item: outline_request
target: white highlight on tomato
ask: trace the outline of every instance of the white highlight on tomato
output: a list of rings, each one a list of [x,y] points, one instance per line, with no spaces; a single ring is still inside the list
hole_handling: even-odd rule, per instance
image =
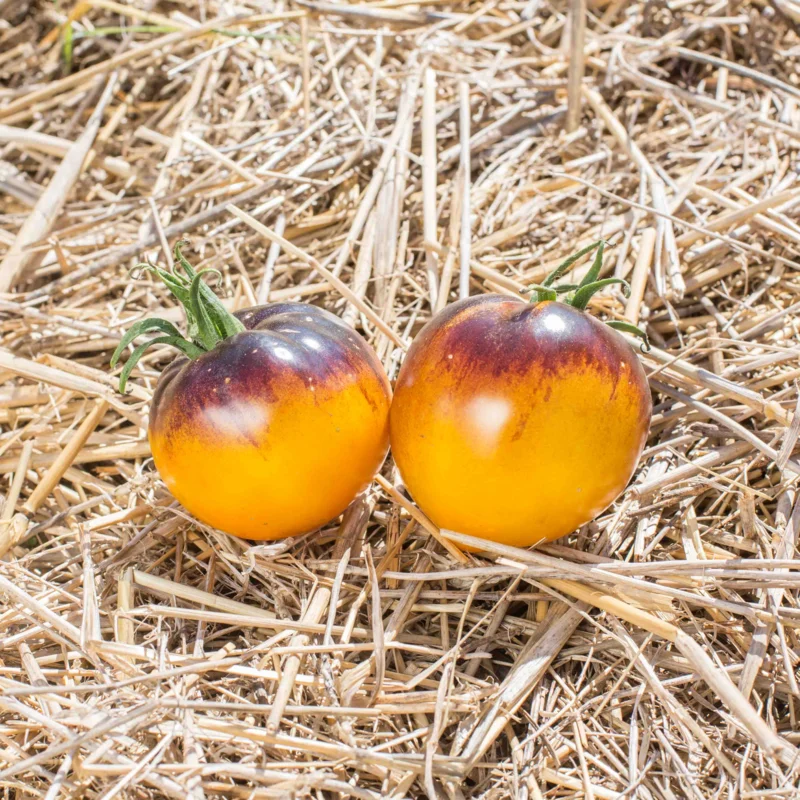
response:
[[[566,325],[563,319],[553,313],[545,316],[543,323],[544,327],[548,330],[555,333],[565,332],[566,328]]]
[[[512,406],[508,401],[501,398],[486,396],[479,396],[470,402],[466,409],[468,420],[475,439],[475,446],[478,451],[487,456],[491,455],[499,443],[507,423],[513,412]]]
[[[240,438],[251,445],[254,440],[260,439],[262,432],[268,427],[272,414],[270,408],[262,404],[250,403],[243,401],[235,402],[229,399],[221,406],[207,405],[203,414],[210,427],[223,439],[230,437]]]
[[[294,357],[290,350],[286,347],[278,346],[273,349],[273,352],[276,357],[284,361],[289,362],[294,362]]]

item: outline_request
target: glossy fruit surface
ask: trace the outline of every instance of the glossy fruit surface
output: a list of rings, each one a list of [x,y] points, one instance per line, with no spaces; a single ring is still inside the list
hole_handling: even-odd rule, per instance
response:
[[[423,328],[408,353],[397,380],[390,417],[391,443],[394,457],[407,488],[422,510],[440,527],[517,546],[527,546],[566,535],[603,511],[623,491],[637,464],[648,433],[652,404],[646,378],[636,352],[621,336],[580,309],[555,301],[531,303],[499,295],[483,295],[451,304]]]
[[[162,374],[154,394],[149,425],[149,438],[156,467],[173,495],[201,521],[232,534],[249,539],[273,539],[307,532],[335,518],[369,483],[385,458],[388,447],[388,414],[392,392],[378,358],[365,341],[337,317],[317,307],[297,302],[248,309],[235,315],[246,329],[220,341],[213,349],[194,358],[178,358]]]

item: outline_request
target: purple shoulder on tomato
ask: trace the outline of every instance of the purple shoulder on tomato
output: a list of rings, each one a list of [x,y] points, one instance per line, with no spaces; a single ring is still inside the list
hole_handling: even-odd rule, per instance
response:
[[[326,392],[336,391],[345,385],[357,384],[371,406],[380,401],[379,395],[391,393],[388,380],[374,352],[360,335],[328,311],[304,303],[284,303],[245,309],[235,314],[246,330],[220,342],[213,350],[194,359],[179,358],[163,371],[153,397],[150,426],[154,430],[159,430],[161,410],[169,405],[174,416],[178,409],[184,424],[205,424],[214,408],[245,408],[256,399],[264,404],[290,393],[315,391],[320,397]]]
[[[289,302],[269,305],[255,306],[235,313],[236,317],[250,330],[260,331],[265,330],[293,337],[300,331],[309,329],[322,337],[318,347],[309,345],[323,360],[327,359],[333,369],[343,362],[347,362],[354,369],[368,367],[377,379],[388,387],[388,380],[375,352],[362,336],[339,317],[323,308],[306,303]]]
[[[488,380],[500,380],[506,377],[529,375],[535,371],[543,381],[565,372],[601,371],[607,373],[613,383],[620,378],[622,370],[626,371],[628,380],[635,382],[643,394],[643,413],[650,414],[650,396],[645,374],[636,352],[621,336],[587,313],[560,302],[529,303],[510,297],[494,294],[470,298],[453,303],[430,321],[417,336],[398,379],[398,386],[413,373],[418,363],[424,361],[429,375],[434,376],[440,370],[457,375],[464,380],[481,374]]]

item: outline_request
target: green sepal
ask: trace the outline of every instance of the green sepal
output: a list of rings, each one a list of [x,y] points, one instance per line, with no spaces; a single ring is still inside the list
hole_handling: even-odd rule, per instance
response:
[[[130,274],[143,271],[156,275],[167,287],[172,295],[176,298],[183,308],[186,318],[188,339],[192,341],[198,341],[198,328],[195,316],[191,308],[190,285],[187,279],[177,274],[146,263],[136,265]]]
[[[169,321],[158,318],[150,318],[135,323],[124,335],[111,358],[110,366],[114,368],[125,349],[133,340],[142,334],[152,330],[157,330],[167,335],[174,336],[182,338],[180,333],[176,327]]]
[[[604,240],[600,240],[593,260],[592,265],[580,283],[579,288],[590,285],[598,281],[600,273],[602,267],[605,244],[606,244]]]
[[[174,246],[174,258],[185,272],[190,280],[195,277],[196,273],[189,261],[185,257],[182,252],[183,247],[189,244],[188,240],[184,239],[180,239]]]
[[[177,274],[147,263],[139,263],[130,271],[131,277],[137,277],[139,272],[148,272],[158,277],[167,287],[173,295],[182,305],[189,300],[189,281]]]
[[[207,311],[218,334],[221,339],[227,338],[245,330],[245,326],[232,314],[228,311],[211,288],[202,281],[200,292]],[[222,276],[218,270],[206,269],[197,273],[198,276],[213,271],[221,280]]]
[[[129,376],[136,365],[149,347],[159,344],[168,344],[176,348],[182,352],[189,358],[194,359],[202,355],[205,351],[178,335],[179,336],[165,336],[157,337],[136,347],[121,371],[119,383],[119,392],[124,395]]]
[[[184,240],[179,240],[174,247],[175,268],[168,270],[146,263],[138,264],[131,272],[146,271],[158,277],[182,306],[186,316],[188,337],[184,338],[173,324],[163,319],[152,319],[139,321],[126,333],[112,357],[112,367],[116,364],[125,348],[138,336],[150,330],[156,330],[166,334],[137,347],[133,352],[123,368],[120,379],[120,392],[124,391],[129,375],[148,347],[153,344],[169,344],[193,359],[213,349],[223,340],[246,330],[245,326],[228,310],[204,280],[205,273],[211,272],[222,278],[218,270],[210,268],[195,270],[182,253],[182,247],[188,243]]]
[[[605,286],[616,284],[622,286],[625,297],[630,296],[630,286],[624,279],[615,277],[600,279],[606,242],[599,240],[576,253],[565,260],[549,275],[542,284],[531,285],[531,303],[541,302],[547,300],[556,300],[558,296],[568,294],[562,302],[584,312],[593,295]],[[590,268],[579,284],[566,284],[554,285],[555,281],[563,275],[579,259],[595,250],[597,251]],[[629,322],[614,320],[605,322],[611,328],[634,335],[642,339],[641,351],[646,352],[650,349],[649,338],[643,330]]]
[[[208,304],[208,310],[222,338],[228,338],[238,333],[245,331],[246,329],[243,323],[226,309],[217,296],[208,287],[204,285],[204,290]]]
[[[620,278],[607,278],[584,285],[581,285],[570,300],[570,304],[575,308],[581,310],[585,309],[593,295],[606,286],[614,284],[619,284],[623,286],[623,291],[627,297],[630,293],[630,288],[627,282]]]
[[[213,290],[204,283],[199,288],[201,300],[208,305],[207,311],[214,328],[221,339],[227,338],[245,330],[244,325],[226,309]],[[177,242],[174,248],[174,258],[192,282],[197,275],[209,272],[215,272],[221,279],[221,273],[217,270],[208,269],[197,272],[182,253],[182,247],[188,244],[187,240],[182,239]]]
[[[201,287],[205,286],[201,275],[195,274],[191,282],[190,297],[190,307],[197,323],[198,330],[196,340],[205,350],[211,350],[221,339],[209,313],[201,298]]]
[[[572,265],[584,256],[605,244],[603,239],[586,247],[569,257],[547,276],[542,286],[549,287],[559,278],[572,267]]]
[[[605,323],[608,327],[634,335],[642,339],[642,343],[641,348],[643,352],[648,352],[651,348],[649,338],[645,332],[637,326],[631,323],[619,320],[610,320]]]
[[[559,294],[564,294],[575,291],[579,288],[579,284],[565,284],[547,287],[541,284],[532,284],[528,287],[531,293],[530,303],[536,303],[546,301],[556,301]]]

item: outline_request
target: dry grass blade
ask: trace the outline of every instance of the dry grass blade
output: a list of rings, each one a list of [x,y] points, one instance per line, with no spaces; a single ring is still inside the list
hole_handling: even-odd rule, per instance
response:
[[[47,236],[80,174],[85,159],[99,130],[104,111],[111,98],[117,82],[117,76],[115,72],[107,82],[99,101],[82,134],[64,155],[62,162],[36,204],[29,214],[11,246],[0,263],[0,292],[8,292],[16,283],[31,260],[33,254],[30,249],[34,242]]]

